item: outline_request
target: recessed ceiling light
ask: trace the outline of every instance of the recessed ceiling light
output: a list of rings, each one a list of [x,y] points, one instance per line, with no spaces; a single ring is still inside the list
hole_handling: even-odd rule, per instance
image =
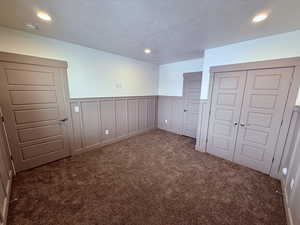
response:
[[[259,13],[261,14],[257,14],[252,20],[253,23],[258,23],[263,21],[268,18],[268,13]]]
[[[145,48],[144,51],[145,54],[151,54],[151,49],[147,48]]]
[[[32,30],[36,30],[39,28],[37,26],[29,23],[28,23],[24,25],[26,26],[25,27],[28,29]]]
[[[37,14],[37,16],[41,19],[45,21],[50,22],[52,19],[49,14],[43,11],[38,11]]]

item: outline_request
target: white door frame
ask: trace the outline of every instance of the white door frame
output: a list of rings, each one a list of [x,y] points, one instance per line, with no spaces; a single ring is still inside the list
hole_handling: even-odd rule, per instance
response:
[[[220,72],[240,71],[244,70],[267,69],[281,68],[290,67],[294,67],[294,73],[289,92],[283,117],[281,129],[280,129],[275,151],[274,155],[274,159],[271,168],[270,172],[270,176],[274,177],[279,179],[281,177],[280,168],[282,157],[284,152],[284,148],[293,111],[298,94],[298,90],[300,86],[300,57],[294,57],[292,58],[288,58],[272,60],[253,62],[236,64],[219,66],[215,66],[210,68],[209,90],[208,101],[208,108],[207,112],[205,116],[207,125],[206,128],[206,133],[204,137],[206,139],[205,150],[207,153],[207,148],[208,132],[209,126],[208,122],[210,118],[211,105],[213,89],[214,79],[215,73]]]

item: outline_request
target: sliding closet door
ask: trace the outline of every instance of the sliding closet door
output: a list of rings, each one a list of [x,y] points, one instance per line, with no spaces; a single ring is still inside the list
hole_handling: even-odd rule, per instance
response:
[[[209,126],[208,146],[207,150],[210,153],[229,160],[233,160],[233,158],[236,140],[237,135],[238,125],[243,97],[243,93],[245,85],[246,79],[246,71],[238,71],[240,72],[235,72],[215,73],[215,78],[213,90],[212,102],[210,119]]]
[[[268,174],[271,166],[282,120],[291,80],[293,72],[293,68],[283,68],[281,69],[276,69],[254,70],[248,71],[241,116],[234,161],[238,163]]]

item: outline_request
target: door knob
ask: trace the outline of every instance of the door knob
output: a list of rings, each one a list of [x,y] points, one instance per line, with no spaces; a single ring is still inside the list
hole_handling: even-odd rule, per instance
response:
[[[236,126],[239,124],[236,122],[233,124]]]
[[[240,125],[241,127],[245,127],[245,124],[241,123]]]
[[[60,120],[60,122],[64,122],[68,121],[68,118],[64,118]]]
[[[184,112],[187,112],[189,110],[184,109]]]

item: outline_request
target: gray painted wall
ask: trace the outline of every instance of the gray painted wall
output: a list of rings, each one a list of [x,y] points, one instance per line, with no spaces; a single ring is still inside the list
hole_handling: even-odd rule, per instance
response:
[[[183,119],[184,101],[183,97],[173,96],[158,96],[158,128],[171,132],[182,135],[183,133]],[[199,111],[198,129],[197,134],[197,140],[196,149],[199,151],[205,151],[207,123],[205,122],[206,118],[207,105],[207,100],[200,100]]]
[[[159,96],[158,99],[158,128],[181,135],[182,134],[183,126],[183,97],[171,96]]]
[[[97,98],[70,99],[72,123],[71,148],[72,154],[74,154],[90,150],[128,137],[157,127],[156,117],[157,103],[157,96],[138,96],[136,97]]]

